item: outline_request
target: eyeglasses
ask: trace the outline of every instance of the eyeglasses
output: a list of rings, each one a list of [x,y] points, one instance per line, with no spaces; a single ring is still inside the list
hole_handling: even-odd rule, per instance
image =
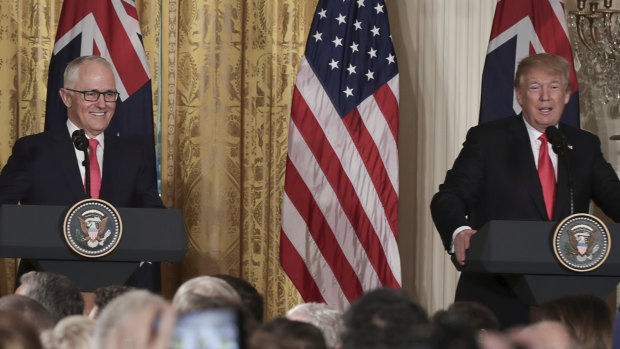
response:
[[[102,92],[95,90],[85,91],[81,91],[68,88],[64,88],[67,90],[83,94],[84,101],[95,102],[99,100],[100,95],[104,95],[104,101],[107,102],[116,102],[116,101],[120,93],[113,91],[108,91]]]

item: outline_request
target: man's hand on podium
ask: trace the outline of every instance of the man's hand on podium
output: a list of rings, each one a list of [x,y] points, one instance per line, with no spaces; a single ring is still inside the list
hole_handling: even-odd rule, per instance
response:
[[[454,241],[454,251],[456,258],[457,262],[461,265],[465,265],[466,254],[467,248],[469,250],[471,237],[478,231],[471,229],[467,229],[460,232],[455,236]]]

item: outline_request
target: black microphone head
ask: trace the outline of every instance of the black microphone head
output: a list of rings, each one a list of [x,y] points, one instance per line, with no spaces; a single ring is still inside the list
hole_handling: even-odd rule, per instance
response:
[[[77,130],[72,133],[72,139],[74,143],[74,145],[78,150],[85,151],[88,149],[88,141],[85,135],[85,131],[81,129]]]
[[[559,141],[560,133],[560,132],[556,126],[550,126],[546,128],[545,133],[549,142],[551,142],[553,145],[558,139]]]
[[[548,140],[552,145],[554,152],[560,156],[564,155],[568,146],[567,147],[567,142],[566,138],[562,132],[555,126],[550,126],[546,128],[545,133]]]

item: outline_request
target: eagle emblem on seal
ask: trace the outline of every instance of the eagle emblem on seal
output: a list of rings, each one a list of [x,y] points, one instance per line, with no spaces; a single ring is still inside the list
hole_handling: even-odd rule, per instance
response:
[[[96,215],[90,217],[84,218],[80,216],[77,217],[80,222],[80,228],[82,232],[85,236],[81,241],[86,242],[89,247],[93,248],[103,244],[104,240],[112,233],[109,231],[105,232],[107,222],[110,217],[101,217]]]
[[[579,260],[586,258],[591,257],[593,253],[597,252],[599,246],[595,244],[596,231],[589,226],[583,224],[575,225],[575,226],[568,230],[568,234],[569,242],[572,248],[570,256],[576,256]]]

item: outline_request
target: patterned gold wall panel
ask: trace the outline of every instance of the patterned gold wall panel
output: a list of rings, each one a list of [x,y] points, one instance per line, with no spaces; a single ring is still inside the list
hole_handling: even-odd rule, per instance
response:
[[[182,209],[188,232],[190,251],[181,266],[167,266],[168,271],[176,271],[177,282],[202,274],[225,273],[241,276],[254,284],[265,296],[267,317],[282,314],[290,306],[301,300],[281,270],[278,260],[281,190],[283,185],[289,113],[297,67],[303,50],[315,3],[290,1],[188,1],[170,1],[162,16],[164,22],[162,63],[166,69],[162,76],[164,94],[162,102],[163,117],[162,148],[164,156],[162,163],[163,197],[168,206]]]
[[[3,167],[11,153],[12,145],[18,137],[42,131],[44,120],[48,65],[54,42],[57,18],[61,4],[61,0],[38,1],[28,0],[0,1],[0,167]],[[0,294],[12,293],[16,264],[14,259],[0,259],[0,277]]]

